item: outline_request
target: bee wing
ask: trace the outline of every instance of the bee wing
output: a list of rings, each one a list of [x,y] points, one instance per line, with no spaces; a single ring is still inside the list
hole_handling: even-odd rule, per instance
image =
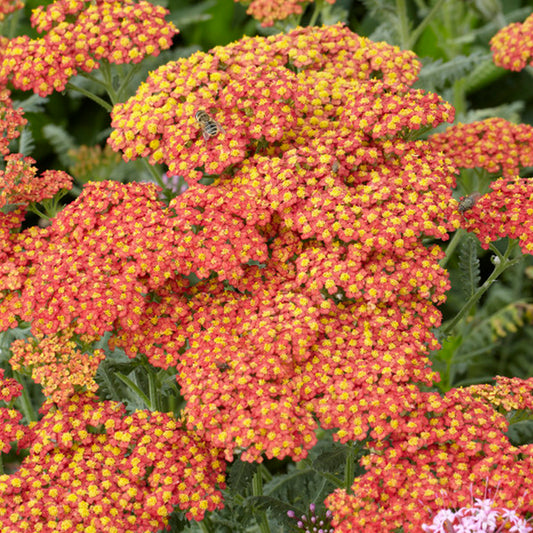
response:
[[[205,128],[202,128],[202,130],[203,136],[206,141],[210,139],[210,135]]]

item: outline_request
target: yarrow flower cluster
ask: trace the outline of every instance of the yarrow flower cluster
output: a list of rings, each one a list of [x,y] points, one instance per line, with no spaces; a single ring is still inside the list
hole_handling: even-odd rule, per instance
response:
[[[264,142],[278,147],[275,155],[279,157],[290,148],[317,140],[328,145],[327,153],[321,154],[318,142],[312,148],[330,172],[334,164],[334,154],[338,152],[341,176],[362,161],[372,162],[378,154],[365,147],[365,139],[398,134],[404,128],[418,129],[426,124],[433,126],[452,117],[453,110],[436,95],[402,89],[402,83],[413,83],[420,67],[412,52],[405,52],[384,43],[375,43],[354,34],[341,25],[319,29],[301,28],[287,34],[263,38],[244,38],[225,47],[217,47],[210,53],[199,52],[186,59],[168,63],[154,71],[127,102],[115,106],[112,115],[114,129],[109,140],[114,149],[122,151],[126,160],[149,156],[151,163],[166,163],[172,174],[183,175],[188,181],[198,181],[204,174],[197,169],[202,166],[207,174],[219,174],[245,161],[249,155],[259,151]],[[222,126],[224,132],[206,143],[196,118],[197,111],[205,111]],[[352,158],[345,160],[343,143],[351,149]],[[381,80],[375,83],[369,78],[380,72]],[[405,106],[405,112],[401,117],[397,111]],[[379,105],[372,108],[375,99],[379,99]],[[430,111],[424,116],[422,109]]]
[[[484,499],[475,499],[471,505],[463,507],[456,511],[445,509],[438,512],[431,525],[422,525],[423,532],[430,533],[477,533],[482,531],[489,533],[498,533],[506,531],[512,531],[516,533],[529,533],[533,531],[532,527],[512,509],[498,508],[490,498]]]
[[[14,475],[0,475],[0,522],[3,531],[51,532],[56,531],[77,532],[82,524],[85,532],[120,531],[127,533],[154,531],[166,526],[174,505],[185,511],[189,519],[201,520],[206,512],[221,507],[225,465],[220,452],[195,435],[183,430],[175,419],[163,413],[144,411],[127,414],[123,405],[113,402],[102,402],[91,396],[72,397],[59,411],[49,401],[42,407],[42,418],[33,426],[28,455]]]
[[[533,445],[512,446],[505,434],[508,428],[506,414],[494,410],[492,403],[479,395],[474,388],[452,390],[442,397],[435,393],[423,393],[415,403],[396,404],[396,408],[408,413],[387,440],[372,443],[372,453],[362,458],[361,464],[367,472],[355,479],[350,492],[338,489],[326,499],[326,504],[333,513],[334,532],[339,533],[363,529],[372,532],[392,531],[402,526],[407,531],[416,531],[442,508],[458,508],[467,506],[473,497],[482,497],[487,490],[494,491],[494,505],[510,509],[519,503],[521,512],[533,512],[533,494],[529,493],[530,476],[533,466]],[[514,401],[512,409],[530,409],[531,397],[527,396],[523,402]],[[529,379],[522,387],[527,390],[533,385],[533,379]],[[448,502],[443,499],[442,488],[446,491]]]
[[[25,35],[6,41],[0,54],[0,83],[6,85],[9,81],[17,89],[30,90],[42,96],[64,89],[69,79],[80,71],[89,72],[99,67],[99,61],[106,60],[111,63],[139,63],[146,55],[158,55],[160,51],[170,47],[173,35],[178,32],[172,24],[164,20],[167,10],[143,0],[137,3],[132,0],[120,2],[109,0],[90,2],[59,0],[47,6],[40,6],[33,11],[32,24],[39,33],[47,32],[42,38],[32,39]]]
[[[436,95],[411,88],[420,67],[413,53],[364,39],[340,25],[321,28],[299,28],[285,35],[249,38],[164,65],[152,73],[133,98],[114,107],[110,145],[128,160],[145,156],[187,180],[188,189],[165,205],[153,184],[92,182],[44,228],[22,228],[26,204],[41,200],[24,176],[30,161],[13,156],[3,177],[8,186],[4,202],[14,208],[0,215],[0,332],[27,321],[36,340],[14,343],[12,364],[32,371],[50,398],[25,442],[30,453],[15,476],[0,476],[0,523],[33,531],[42,523],[54,531],[94,530],[153,531],[166,526],[174,504],[197,520],[222,505],[220,490],[224,488],[224,460],[303,459],[316,442],[317,427],[332,431],[339,442],[372,440],[371,453],[361,460],[367,472],[355,480],[350,494],[338,489],[328,500],[335,531],[417,529],[442,506],[441,487],[452,492],[454,509],[465,504],[466,486],[492,475],[502,505],[523,494],[533,468],[531,447],[512,447],[506,438],[507,418],[480,391],[454,390],[444,396],[419,390],[439,379],[426,356],[440,345],[433,334],[450,281],[439,263],[444,253],[425,239],[445,239],[467,217],[475,219],[483,199],[461,216],[452,197],[456,168],[437,141],[412,140],[413,132],[453,121],[453,109]],[[173,29],[146,16],[141,4],[57,2],[35,14],[34,25],[47,33],[40,45],[75,43],[76,55],[62,49],[62,63],[46,66],[43,78],[31,77],[33,58],[18,66],[10,47],[13,82],[45,94],[63,85],[76,69],[92,70],[97,59],[134,62],[140,57],[122,32],[123,22],[134,35],[144,19],[151,52],[156,53],[154,28],[166,28],[160,48],[167,46]],[[179,421],[158,412],[138,411],[130,416],[116,403],[95,401],[93,375],[102,353],[87,359],[80,345],[89,345],[107,334],[109,349],[121,348],[129,358],[142,354],[157,368],[177,367],[177,383],[186,403]],[[529,224],[497,195],[507,186],[492,186],[507,233],[518,238],[517,226]],[[533,510],[533,497],[523,501],[525,510]],[[163,11],[152,8],[155,19],[162,21]],[[527,403],[516,393],[516,406]],[[77,16],[75,30],[66,22]]]
[[[0,21],[3,21],[5,18],[5,16],[17,10],[23,8],[24,4],[22,0],[5,0],[1,2],[0,9]]]
[[[503,28],[491,39],[490,43],[493,54],[493,60],[496,65],[513,71],[520,71],[528,65],[533,66],[533,13],[522,23],[513,23],[508,25]]]
[[[93,379],[100,363],[105,357],[103,350],[95,350],[88,354],[82,353],[77,347],[75,342],[71,340],[72,332],[67,330],[62,334],[52,335],[44,339],[18,340],[14,341],[11,346],[12,355],[10,363],[14,371],[26,369],[31,370],[32,379],[43,387],[43,393],[58,404],[62,404],[76,392],[85,391],[95,392],[99,388]]]
[[[533,127],[526,124],[513,124],[501,118],[489,118],[484,120],[466,124],[459,123],[448,128],[445,132],[434,134],[429,137],[429,142],[435,149],[440,150],[459,168],[482,168],[491,173],[502,173],[504,177],[510,178],[518,174],[519,167],[533,166]]]
[[[5,170],[0,170],[0,207],[19,204],[26,206],[31,203],[39,203],[46,199],[52,199],[61,189],[69,190],[72,186],[72,177],[62,171],[48,170],[43,172],[39,178],[37,174],[37,169],[34,165],[35,161],[29,157],[25,157],[21,154],[9,154],[4,158],[5,164]]]
[[[501,178],[491,183],[489,192],[479,198],[470,210],[465,213],[465,220],[463,226],[478,237],[483,248],[487,249],[491,243],[501,238],[506,237],[517,239],[522,251],[527,254],[533,253],[533,179],[515,177],[517,178],[511,179]]]
[[[305,6],[313,0],[234,0],[249,6],[246,13],[261,22],[262,26],[266,27],[271,26],[277,21],[283,20],[293,15],[302,15]],[[327,3],[332,4],[337,0],[326,0]]]
[[[20,131],[27,121],[24,117],[21,109],[17,110],[13,109],[9,91],[3,88],[0,92],[0,154],[5,155],[9,152],[8,146],[11,140],[15,139],[20,135]]]
[[[115,106],[112,146],[125,148],[127,158],[146,154],[187,178],[191,187],[166,206],[157,200],[156,188],[139,184],[92,183],[44,229],[31,228],[9,238],[8,246],[13,288],[2,301],[2,329],[20,320],[31,321],[34,335],[52,336],[70,327],[75,335],[99,336],[111,331],[110,348],[121,347],[131,358],[143,352],[154,366],[178,365],[178,383],[186,401],[185,424],[231,458],[235,452],[248,461],[270,457],[302,459],[315,442],[317,424],[336,430],[339,441],[363,439],[386,410],[385,422],[372,430],[373,437],[384,440],[403,414],[393,406],[417,392],[412,382],[431,384],[436,377],[424,355],[439,346],[431,331],[441,323],[435,304],[442,302],[450,283],[438,263],[443,254],[438,246],[424,247],[421,236],[444,238],[455,227],[452,197],[454,169],[422,141],[405,141],[405,133],[452,119],[454,110],[435,95],[408,88],[420,67],[413,54],[359,37],[340,25],[322,29],[301,28],[282,36],[249,39],[158,68],[130,101]],[[213,135],[204,136],[195,114],[202,109],[221,125]],[[222,173],[212,187],[196,183],[203,174]],[[202,280],[193,287],[187,276],[193,273]],[[221,113],[213,114],[213,101]]]

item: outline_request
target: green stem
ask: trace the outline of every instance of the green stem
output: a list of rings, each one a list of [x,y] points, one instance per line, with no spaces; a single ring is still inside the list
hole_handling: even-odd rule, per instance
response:
[[[350,446],[348,449],[349,451],[346,458],[345,470],[344,481],[344,489],[349,492],[354,481],[355,474],[355,470],[354,451]]]
[[[199,522],[199,525],[201,529],[204,533],[214,533],[214,529],[213,525],[210,520],[209,517],[205,516],[203,520]]]
[[[163,188],[165,188],[161,175],[158,171],[157,168],[150,164],[148,160],[144,158],[143,157],[142,161],[145,166],[152,176],[155,182]]]
[[[456,326],[470,310],[471,308],[491,286],[494,282],[504,271],[513,266],[522,260],[523,256],[521,255],[515,259],[509,260],[509,257],[517,242],[510,240],[506,252],[502,255],[496,248],[491,246],[491,248],[496,254],[499,260],[499,264],[497,264],[489,277],[467,301],[458,313],[442,330],[442,334],[444,337],[450,335]]]
[[[36,410],[34,408],[28,393],[28,390],[26,386],[24,386],[20,395],[15,402],[18,408],[22,413],[27,423],[34,422],[38,419]],[[16,379],[20,382],[24,384],[24,378],[21,377]]]
[[[141,66],[141,62],[129,67],[129,69],[127,73],[116,92],[117,100],[112,102],[115,104],[123,100],[125,92],[131,80],[138,71],[139,73]]]
[[[113,75],[110,63],[106,60],[102,59],[100,62],[100,70],[102,74],[104,81],[104,86],[106,90],[113,105],[118,102],[118,97],[117,93],[114,88],[113,83]]]
[[[112,111],[113,106],[104,100],[93,93],[89,91],[84,88],[77,86],[73,84],[69,81],[66,85],[67,88],[73,90],[77,91],[96,102],[101,106],[109,113]]]
[[[259,466],[253,477],[252,482],[252,490],[254,496],[263,496],[263,472],[262,465]],[[270,533],[270,530],[268,522],[265,511],[257,511],[253,514],[255,514],[256,520],[262,533]]]
[[[314,4],[313,5],[313,11],[309,24],[309,26],[313,26],[315,25],[322,8],[322,0],[316,0]]]
[[[443,268],[444,268],[460,242],[462,238],[467,232],[461,228],[455,232],[453,236],[449,242],[448,246],[446,247],[445,256],[438,264]]]
[[[409,43],[406,49],[413,49],[416,43],[427,26],[432,18],[433,18],[445,0],[438,0],[437,2],[423,20],[411,34],[409,39]]]
[[[409,45],[410,41],[409,36],[410,33],[409,28],[409,18],[407,13],[407,9],[406,5],[405,0],[396,0],[396,12],[398,15],[399,25],[398,29],[399,37],[400,42],[399,43],[400,48],[404,50],[409,49]]]

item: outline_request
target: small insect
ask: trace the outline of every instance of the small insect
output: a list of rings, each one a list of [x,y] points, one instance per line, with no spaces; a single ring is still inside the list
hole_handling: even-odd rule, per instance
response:
[[[206,141],[215,136],[219,133],[225,133],[225,131],[219,123],[211,117],[208,113],[203,110],[198,110],[195,115],[195,118],[201,129],[203,134],[203,136]]]
[[[220,372],[224,372],[228,370],[230,368],[228,364],[224,362],[225,363],[217,363],[216,365]]]
[[[461,214],[471,209],[475,204],[479,198],[481,198],[482,194],[478,192],[475,192],[471,194],[460,199],[458,205],[458,210]]]

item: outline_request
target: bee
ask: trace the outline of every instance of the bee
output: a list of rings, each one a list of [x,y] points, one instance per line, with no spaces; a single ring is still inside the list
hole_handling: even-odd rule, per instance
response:
[[[461,214],[471,209],[482,195],[478,191],[471,194],[460,199],[458,205],[458,210]]]
[[[225,372],[230,368],[228,364],[224,362],[225,363],[216,363],[216,365],[220,372]]]
[[[201,129],[203,134],[203,136],[206,141],[215,136],[219,133],[225,133],[225,131],[219,123],[211,117],[208,113],[203,110],[198,110],[195,115],[195,118]]]

